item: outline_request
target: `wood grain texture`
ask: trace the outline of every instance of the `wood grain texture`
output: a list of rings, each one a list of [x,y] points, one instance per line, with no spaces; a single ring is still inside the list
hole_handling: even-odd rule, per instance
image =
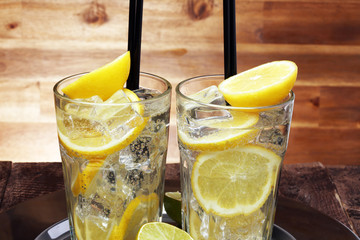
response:
[[[64,188],[62,169],[61,163],[44,163],[46,162],[34,164],[30,163],[13,163],[10,174],[5,191],[3,201],[0,207],[3,209],[8,209],[13,206],[28,199],[43,195]]]
[[[360,164],[359,141],[360,115],[359,103],[360,85],[360,3],[352,0],[308,0],[244,1],[236,0],[237,24],[237,60],[239,72],[269,61],[288,59],[296,62],[299,68],[298,79],[294,88],[296,96],[289,149],[285,163],[320,161],[324,164]],[[93,70],[113,60],[127,49],[128,1],[102,0],[51,1],[43,0],[7,0],[0,3],[0,160],[21,161],[61,161],[58,152],[53,104],[52,87],[59,80],[69,75]],[[168,79],[174,86],[182,80],[199,75],[223,73],[222,0],[203,0],[161,1],[149,0],[144,2],[141,66],[141,71],[150,72]],[[171,115],[170,140],[168,162],[179,162],[176,135],[174,106]]]
[[[297,165],[288,165],[282,169],[279,191],[279,195],[300,201],[309,206],[319,210],[323,213],[336,219],[342,222],[347,226],[351,228],[352,226],[349,221],[341,202],[334,196],[338,196],[336,187],[332,182],[330,177],[325,167],[321,163],[315,162],[316,163],[302,164],[301,166]],[[337,210],[341,208],[341,211]]]
[[[357,166],[328,166],[328,171],[337,189],[339,199],[341,202],[351,221],[351,226],[359,236],[360,234],[360,175],[359,177],[360,172],[360,168]]]
[[[8,179],[10,175],[12,164],[12,162],[10,161],[0,161],[0,208],[4,197],[5,190],[8,182]]]

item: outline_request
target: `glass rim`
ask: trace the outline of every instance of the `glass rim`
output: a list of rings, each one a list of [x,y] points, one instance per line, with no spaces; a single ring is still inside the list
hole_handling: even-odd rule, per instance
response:
[[[77,99],[72,99],[60,93],[58,87],[64,82],[72,78],[89,73],[90,72],[81,72],[83,73],[79,73],[68,76],[56,82],[53,88],[53,92],[56,98],[62,99],[72,103],[84,105],[103,105],[101,106],[109,105],[113,106],[120,105],[130,105],[136,103],[136,104],[141,103],[156,101],[166,96],[171,94],[172,86],[170,82],[164,78],[157,75],[145,72],[140,72],[140,77],[145,76],[153,78],[162,81],[166,86],[167,87],[165,91],[158,95],[152,98],[143,100],[125,103],[105,103],[105,101],[100,103],[97,103],[89,102]]]
[[[294,101],[295,97],[295,93],[291,90],[290,91],[287,99],[277,104],[264,106],[256,107],[239,107],[227,105],[225,105],[227,106],[208,103],[201,102],[185,95],[180,91],[180,88],[185,84],[193,80],[205,78],[222,77],[224,77],[224,74],[213,74],[209,75],[201,75],[189,78],[182,81],[178,83],[175,90],[176,94],[189,101],[195,103],[199,105],[216,108],[226,109],[239,110],[255,110],[259,111],[264,110],[278,108],[280,108],[289,104]]]

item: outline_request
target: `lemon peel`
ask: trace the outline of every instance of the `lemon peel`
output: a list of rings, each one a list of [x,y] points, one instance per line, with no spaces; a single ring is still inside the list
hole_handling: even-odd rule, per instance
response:
[[[221,82],[218,87],[220,92],[224,95],[225,100],[232,106],[241,107],[258,107],[275,105],[279,103],[288,96],[295,83],[297,77],[298,69],[295,63],[291,61],[284,60],[282,61],[275,61],[264,64],[240,73],[229,78]]]
[[[123,88],[125,83],[128,78],[130,70],[130,52],[128,51],[123,54],[111,62],[101,67],[96,69],[89,73],[82,76],[78,79],[62,89],[62,92],[72,99],[81,98],[88,98],[98,94],[101,98],[105,101],[111,96],[118,90]]]

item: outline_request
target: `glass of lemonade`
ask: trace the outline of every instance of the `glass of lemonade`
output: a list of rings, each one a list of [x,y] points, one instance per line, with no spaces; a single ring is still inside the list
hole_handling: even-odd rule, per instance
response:
[[[97,96],[85,99],[70,99],[62,91],[63,87],[78,79],[82,74],[71,76],[59,81],[54,87],[55,102],[57,125],[64,176],[67,206],[71,232],[71,239],[134,239],[141,225],[148,222],[161,220],[163,199],[165,167],[168,141],[168,131],[170,111],[171,86],[168,81],[160,77],[146,73],[140,73],[140,89],[131,91],[122,89],[113,94],[109,99],[103,101]]]
[[[184,230],[188,231],[194,239],[237,239],[246,240],[271,239],[272,230],[276,205],[277,189],[282,164],[287,147],[294,102],[294,94],[291,90],[287,98],[280,103],[272,106],[242,108],[229,106],[217,87],[224,79],[224,75],[212,75],[192,78],[181,82],[176,89],[178,138],[180,153],[182,200],[182,222]]]

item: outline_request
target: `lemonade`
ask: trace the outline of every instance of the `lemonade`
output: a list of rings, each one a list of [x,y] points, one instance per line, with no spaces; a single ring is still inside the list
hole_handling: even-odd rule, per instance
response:
[[[232,88],[222,86],[227,81],[220,75],[193,78],[182,82],[177,87],[177,121],[181,166],[182,208],[183,229],[189,232],[194,239],[232,239],[249,240],[270,239],[276,206],[277,187],[282,163],[287,147],[294,100],[294,95],[290,87],[282,91],[286,93],[277,104],[266,106],[229,106],[229,94],[233,104],[242,97],[235,96],[237,87]],[[247,104],[254,104],[257,100],[260,105],[264,102],[255,94],[265,94],[270,92],[265,83],[260,93],[251,94],[251,86],[244,92],[248,95],[242,103]],[[292,74],[289,81],[295,81]],[[277,85],[271,82],[272,86]]]
[[[163,199],[165,163],[167,150],[171,85],[165,80],[154,75],[142,73],[140,77],[140,89],[131,91],[122,87],[115,89],[112,85],[106,95],[99,94],[77,98],[77,91],[83,94],[85,90],[77,81],[81,76],[85,76],[85,86],[89,75],[76,75],[65,79],[54,86],[56,114],[61,156],[63,164],[63,168],[68,212],[72,239],[135,239],[138,231],[144,223],[161,220]],[[66,92],[70,83],[79,84],[69,91],[75,94],[74,99],[64,95],[62,88]],[[104,69],[102,74],[106,76],[110,69]],[[93,86],[90,91],[99,90]],[[104,88],[99,91],[104,92]]]

